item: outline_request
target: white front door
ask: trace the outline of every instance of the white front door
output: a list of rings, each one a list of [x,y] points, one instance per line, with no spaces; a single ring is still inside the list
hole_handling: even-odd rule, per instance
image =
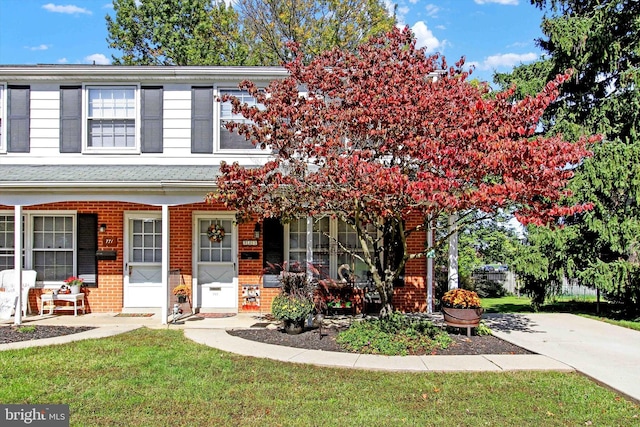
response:
[[[208,214],[196,215],[194,219],[194,282],[197,286],[196,306],[205,309],[217,309],[227,311],[237,310],[238,302],[237,253],[237,233],[233,215],[226,214]],[[208,234],[208,230],[215,228],[223,230],[224,236],[221,240],[211,239]]]
[[[125,214],[125,241],[124,248],[125,252],[124,285],[124,308],[162,307],[164,295],[162,285],[162,222],[160,213],[146,212],[148,213]]]

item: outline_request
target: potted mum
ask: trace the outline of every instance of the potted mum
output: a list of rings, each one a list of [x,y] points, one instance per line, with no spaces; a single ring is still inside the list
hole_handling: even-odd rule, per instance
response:
[[[441,308],[446,325],[454,327],[467,328],[467,335],[470,335],[470,329],[479,325],[483,311],[481,307],[481,302],[476,292],[463,289],[452,289],[445,293],[441,301]]]
[[[188,297],[190,297],[191,293],[191,289],[185,284],[180,284],[173,289],[173,294],[177,297],[178,301],[178,303],[183,303],[187,302]]]
[[[300,334],[304,329],[304,323],[314,309],[314,303],[309,298],[282,293],[275,297],[272,303],[271,312],[275,318],[284,322],[284,330],[289,334]]]

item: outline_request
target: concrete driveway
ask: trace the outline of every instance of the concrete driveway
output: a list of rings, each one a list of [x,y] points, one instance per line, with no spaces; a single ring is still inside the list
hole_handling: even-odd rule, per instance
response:
[[[534,352],[547,356],[570,366],[599,382],[640,403],[640,332],[571,314],[559,313],[544,313],[542,314],[488,314],[483,317],[496,336]]]

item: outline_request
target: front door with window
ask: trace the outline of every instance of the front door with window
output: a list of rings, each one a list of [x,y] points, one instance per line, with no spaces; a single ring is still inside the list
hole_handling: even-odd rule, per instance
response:
[[[163,293],[162,282],[162,222],[160,214],[146,213],[142,214],[128,214],[125,218],[125,257],[124,280],[124,308],[161,307],[163,300],[167,296]]]
[[[205,310],[208,309],[228,311],[236,311],[238,306],[237,247],[236,228],[233,222],[233,216],[226,215],[206,216],[195,216],[194,237],[195,250],[194,255],[194,284],[197,284],[197,291],[196,306]]]

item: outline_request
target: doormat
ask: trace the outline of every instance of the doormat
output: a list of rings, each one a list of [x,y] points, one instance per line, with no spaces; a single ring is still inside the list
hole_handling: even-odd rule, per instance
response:
[[[153,313],[119,313],[114,316],[115,317],[151,317],[155,314]]]
[[[250,326],[250,328],[265,328],[272,324],[269,322],[264,322],[262,323],[256,323]]]
[[[237,316],[236,315],[235,313],[199,313],[195,315],[196,317],[207,318],[225,318]]]

